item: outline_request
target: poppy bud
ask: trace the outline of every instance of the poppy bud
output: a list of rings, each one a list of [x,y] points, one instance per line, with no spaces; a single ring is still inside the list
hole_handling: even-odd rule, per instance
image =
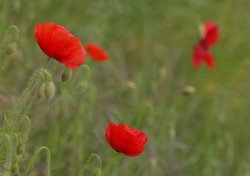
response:
[[[3,42],[4,46],[4,51],[6,55],[10,55],[16,50],[18,42],[19,42],[20,34],[19,29],[14,25],[12,25],[8,27],[4,36]]]
[[[195,93],[195,88],[192,86],[187,86],[182,90],[182,94],[185,96],[187,96],[191,95]]]
[[[47,85],[43,82],[42,82],[39,87],[37,93],[38,98],[41,100],[41,99],[45,98],[45,85]]]
[[[10,55],[14,53],[15,52],[17,47],[16,43],[10,43],[12,44],[8,44],[5,48],[5,53],[6,55]]]
[[[52,79],[52,77],[49,71],[43,68],[41,68],[40,70],[39,68],[39,73],[43,81],[44,80],[45,81],[46,80],[47,81],[51,81]]]
[[[63,82],[66,81],[70,80],[72,77],[72,69],[68,68],[66,68],[63,72],[61,77]]]
[[[55,89],[55,84],[51,81],[47,81],[45,85],[45,97],[49,100],[51,100],[55,95],[56,87]]]
[[[22,143],[18,145],[16,151],[18,156],[19,155],[20,155],[24,153],[25,149],[25,144]]]
[[[77,87],[77,92],[80,94],[84,92],[87,88],[88,87],[88,83],[84,81],[83,81],[79,83]]]

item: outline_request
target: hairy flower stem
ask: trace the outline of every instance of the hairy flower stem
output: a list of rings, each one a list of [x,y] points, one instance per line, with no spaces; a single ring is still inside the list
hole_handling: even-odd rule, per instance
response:
[[[25,119],[27,122],[27,127],[25,132],[23,136],[23,142],[26,142],[29,134],[30,128],[30,123],[31,125],[30,119],[26,116],[24,116],[23,119]]]
[[[96,154],[92,153],[88,158],[88,159],[84,167],[80,173],[79,176],[91,175],[92,176],[101,176],[102,174],[102,162],[100,157]]]
[[[51,77],[47,70],[43,69],[45,68],[40,68],[33,73],[28,83],[28,85],[26,89],[24,91],[22,95],[17,101],[16,103],[10,112],[8,116],[8,120],[11,125],[9,128],[8,132],[10,132],[9,130],[16,126],[18,122],[17,122],[20,118],[21,116],[29,113],[31,106],[33,103],[36,97],[36,93],[38,85],[40,84],[42,80],[51,80]],[[45,67],[47,67],[48,66],[49,58],[46,62]]]
[[[6,161],[7,159],[6,164],[5,168],[6,166],[3,176],[10,176],[10,172],[12,163],[12,143],[9,135],[5,133],[1,133],[0,136],[0,137],[5,138],[8,144],[7,144],[6,148],[8,151],[8,152],[7,156]]]
[[[46,176],[50,176],[50,166],[51,162],[50,153],[49,149],[46,147],[40,147],[35,153],[32,158],[24,174],[24,176],[30,175],[29,174],[31,171],[37,158],[42,151],[45,151],[47,155],[47,163]]]

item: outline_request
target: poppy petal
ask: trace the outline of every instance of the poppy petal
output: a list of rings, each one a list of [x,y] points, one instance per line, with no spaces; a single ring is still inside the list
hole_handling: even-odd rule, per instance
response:
[[[127,125],[123,124],[116,125],[111,123],[110,123],[105,133],[105,137],[109,145],[118,152],[120,152],[127,156],[134,157],[140,155],[144,150],[144,146],[147,142],[147,138],[145,134],[141,131],[133,128]]]
[[[109,56],[108,53],[99,46],[96,44],[92,43],[88,43],[86,47],[86,49],[88,53],[91,57],[94,60],[98,62],[102,62],[108,60]]]
[[[200,66],[202,62],[204,53],[204,50],[202,46],[200,45],[202,44],[197,44],[195,47],[194,45],[192,57],[193,61],[193,64],[196,69],[200,68]]]
[[[215,63],[213,55],[209,52],[208,51],[204,53],[204,59],[206,64],[210,70],[213,70],[215,65],[214,61]]]
[[[40,24],[36,24],[36,26],[34,32],[35,37],[38,44],[41,49],[44,53],[50,57],[55,59],[66,66],[72,69],[77,69],[82,63],[83,65],[86,55],[85,51],[84,49],[78,38],[74,37],[69,31],[62,26],[59,25],[55,23],[44,23]]]
[[[205,46],[209,47],[215,44],[216,43],[217,43],[219,36],[219,29],[218,25],[211,21],[209,21],[204,24],[205,32],[204,37],[202,41],[202,42]]]

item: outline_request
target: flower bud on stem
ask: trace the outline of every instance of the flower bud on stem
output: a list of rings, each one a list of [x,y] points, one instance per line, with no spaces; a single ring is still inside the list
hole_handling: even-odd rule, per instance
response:
[[[46,99],[51,100],[55,95],[56,90],[55,85],[52,81],[47,81],[45,84],[45,91],[44,89]]]
[[[66,68],[63,72],[61,78],[63,82],[68,81],[72,78],[72,69],[68,68]]]

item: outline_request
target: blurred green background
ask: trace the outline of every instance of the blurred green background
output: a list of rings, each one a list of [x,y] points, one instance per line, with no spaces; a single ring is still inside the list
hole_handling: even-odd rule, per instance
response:
[[[86,163],[89,154],[96,153],[102,158],[103,175],[114,176],[130,176],[134,175],[143,176],[219,176],[223,175],[244,176],[250,176],[250,116],[250,49],[250,0],[179,0],[175,1],[165,0],[52,0],[0,0],[0,40],[5,40],[7,26],[16,25],[20,30],[20,40],[17,50],[10,56],[2,54],[0,61],[0,113],[8,113],[20,96],[27,85],[29,78],[34,70],[41,67],[47,57],[39,48],[35,41],[33,33],[36,23],[47,22],[56,22],[68,28],[75,36],[79,37],[84,46],[87,42],[94,42],[99,44],[108,51],[111,57],[109,61],[104,63],[97,63],[87,58],[86,63],[91,69],[90,77],[84,69],[74,72],[73,79],[65,83],[61,83],[60,76],[64,68],[58,63],[52,73],[57,89],[56,97],[50,101],[35,101],[29,114],[31,121],[31,129],[26,146],[25,157],[21,167],[25,167],[35,150],[42,146],[47,146],[51,153],[51,172],[53,176],[75,176],[81,171]],[[104,137],[105,129],[110,121],[114,123],[126,123],[145,132],[148,136],[148,142],[142,155],[134,158],[122,156],[117,157],[116,152],[108,146]],[[214,71],[209,71],[204,64],[198,71],[194,69],[191,58],[193,45],[199,40],[197,26],[208,20],[212,20],[219,24],[221,33],[220,40],[216,46],[211,49],[216,59],[216,66]],[[42,157],[36,163],[34,169],[35,175],[45,175],[45,162]],[[87,90],[82,94],[77,93],[76,88],[80,79],[89,84]],[[182,89],[189,85],[195,86],[196,92],[191,96],[182,96]]]

